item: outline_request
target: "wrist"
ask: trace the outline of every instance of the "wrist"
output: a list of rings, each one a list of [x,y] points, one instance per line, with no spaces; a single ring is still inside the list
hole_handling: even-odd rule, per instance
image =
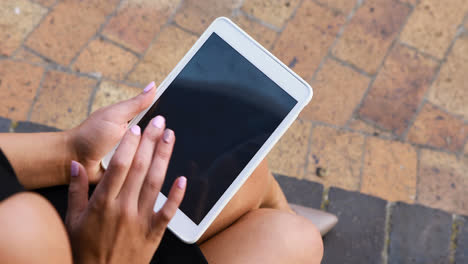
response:
[[[79,126],[63,132],[66,134],[64,136],[66,149],[66,155],[67,159],[65,168],[67,169],[67,184],[69,181],[71,160],[77,161],[83,165],[87,171],[88,175],[88,179],[89,183],[93,184],[97,183],[102,173],[102,169],[100,165],[101,159],[100,155],[93,154],[95,144],[90,141],[91,136],[83,136],[85,135],[89,135],[92,133],[86,133],[85,127]]]
[[[65,182],[69,183],[71,160],[79,161],[78,152],[77,153],[76,142],[76,129],[74,128],[69,130],[58,132],[61,133],[61,139],[63,143],[64,149],[62,164],[63,164],[63,174],[65,178]]]
[[[79,157],[77,147],[76,138],[77,130],[78,129],[75,128],[60,132],[63,133],[63,137],[65,149],[65,157],[67,157],[68,161],[71,162],[71,160],[79,161]]]

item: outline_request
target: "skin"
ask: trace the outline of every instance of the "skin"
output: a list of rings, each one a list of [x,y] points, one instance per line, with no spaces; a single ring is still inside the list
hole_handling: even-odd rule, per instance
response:
[[[43,197],[37,194],[27,192],[23,192],[12,196],[0,203],[0,259],[2,263],[36,263],[40,264],[55,263],[72,263],[72,253],[67,233],[64,225],[54,207]],[[45,252],[51,252],[47,255]]]
[[[268,168],[267,162],[263,161],[256,169],[201,238],[198,243],[209,263],[320,263],[323,256],[323,242],[319,230],[308,220],[292,212],[281,189]]]
[[[54,245],[68,245],[58,251],[37,251],[39,255],[25,254],[32,246],[13,246],[4,239],[0,239],[0,259],[14,259],[16,263],[49,262],[60,257],[60,263],[71,263],[71,247],[75,262],[96,262],[117,263],[130,258],[132,263],[147,263],[159,243],[162,234],[179,203],[181,188],[174,188],[179,191],[169,203],[169,209],[158,218],[151,209],[164,177],[166,164],[144,157],[155,157],[161,140],[162,128],[146,129],[142,137],[127,131],[127,121],[150,105],[155,95],[154,83],[152,88],[136,97],[96,111],[78,127],[64,132],[31,134],[0,134],[0,146],[11,163],[20,182],[29,189],[70,183],[67,226],[70,236],[66,236],[65,229],[53,207],[49,204],[40,210],[33,210],[31,200],[47,204],[44,199],[28,193],[17,194],[0,203],[0,220],[16,225],[6,233],[17,239],[18,245],[26,238],[34,245],[40,242],[43,247],[54,248]],[[257,263],[261,259],[273,263],[320,263],[323,252],[322,240],[317,229],[307,220],[292,213],[280,188],[268,169],[263,161],[198,242],[209,263],[250,263]],[[123,157],[128,155],[114,156],[107,171],[103,171],[99,163],[106,153],[123,137],[131,142],[133,153],[130,160],[123,161]],[[38,236],[18,236],[14,231],[26,226],[37,231]],[[30,211],[28,218],[17,218],[11,210],[24,207],[25,211]],[[87,201],[88,182],[99,183],[92,197]],[[79,176],[71,177],[71,160],[77,161]],[[55,232],[48,232],[53,221],[48,218],[55,218]],[[39,235],[41,230],[47,230],[47,242]],[[288,239],[287,247],[281,243],[274,242]],[[163,157],[168,161],[170,156],[168,151]],[[55,149],[49,153],[44,149]],[[14,257],[24,255],[24,259]]]
[[[70,161],[75,160],[82,164],[87,172],[90,183],[97,183],[104,173],[100,163],[102,159],[122,138],[127,129],[128,121],[145,109],[151,104],[156,93],[155,84],[151,83],[152,89],[133,98],[98,110],[92,114],[79,126],[63,132],[45,133],[14,133],[0,134],[0,146],[14,169],[21,184],[27,189],[31,189],[67,184],[70,178]],[[46,149],[54,149],[47,153]]]
[[[66,218],[66,224],[69,230],[75,263],[149,263],[161,240],[167,225],[174,215],[183,198],[186,182],[185,177],[179,177],[171,188],[167,201],[161,209],[156,214],[152,209],[164,179],[175,140],[174,133],[170,130],[163,131],[163,127],[148,126],[143,136],[140,136],[140,130],[139,126],[134,126],[124,136],[107,169],[88,202],[88,180],[86,170],[78,163],[73,164],[80,171],[76,176],[72,175],[69,190],[69,207]]]
[[[284,195],[277,182],[269,171],[266,161],[262,161],[246,182],[234,196],[216,219],[202,236],[198,242],[200,244],[227,228],[233,223],[249,212],[262,208],[272,208],[294,214],[290,208]]]
[[[294,263],[320,263],[323,253],[323,247],[319,233],[309,220],[286,212],[273,209],[259,209],[250,211],[235,222],[228,228],[218,234],[201,245],[201,248],[205,255],[209,263]]]

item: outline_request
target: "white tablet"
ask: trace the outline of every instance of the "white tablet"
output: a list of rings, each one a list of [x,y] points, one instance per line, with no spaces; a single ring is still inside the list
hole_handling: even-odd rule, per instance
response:
[[[150,120],[159,114],[166,118],[166,126],[175,131],[176,141],[164,184],[153,210],[158,211],[165,202],[170,186],[177,177],[182,175],[187,177],[188,181],[185,197],[175,216],[169,224],[170,230],[187,244],[196,242],[292,123],[304,107],[312,99],[312,89],[308,84],[227,18],[221,17],[213,22],[158,88],[154,104],[130,122],[129,127],[137,123],[143,130]],[[102,165],[106,169],[114,150],[102,160]]]

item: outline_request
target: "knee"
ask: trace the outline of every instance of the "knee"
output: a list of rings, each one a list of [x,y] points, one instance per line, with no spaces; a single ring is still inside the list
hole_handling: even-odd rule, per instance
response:
[[[16,263],[26,263],[30,262],[41,263],[72,263],[70,246],[65,228],[58,214],[52,205],[44,198],[37,194],[27,192],[14,195],[0,204],[0,227],[3,235],[0,239],[1,257],[9,258]]]
[[[302,256],[302,263],[320,263],[322,259],[324,250],[322,237],[317,227],[310,221],[305,218],[293,214],[289,214],[282,217],[287,218],[288,219],[280,219],[279,224],[289,221],[288,228],[283,231],[284,235],[291,234],[289,235],[294,243],[298,256]]]
[[[304,218],[287,212],[271,209],[260,209],[252,212],[250,216],[260,220],[260,222],[257,228],[266,228],[265,232],[273,233],[275,241],[280,244],[283,251],[293,263],[320,263],[323,256],[323,241],[319,231],[310,221]]]

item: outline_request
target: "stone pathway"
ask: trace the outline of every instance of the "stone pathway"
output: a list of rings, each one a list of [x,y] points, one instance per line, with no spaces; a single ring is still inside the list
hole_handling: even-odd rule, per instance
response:
[[[314,98],[268,157],[273,171],[290,178],[279,177],[294,190],[306,186],[294,199],[340,214],[340,225],[326,240],[325,263],[468,263],[468,253],[468,189],[468,0],[458,0],[147,0],[0,0],[0,117],[0,131],[24,132],[55,128],[66,129],[78,124],[97,108],[134,96],[151,80],[160,83],[215,17],[228,16],[299,74],[314,87]]]

